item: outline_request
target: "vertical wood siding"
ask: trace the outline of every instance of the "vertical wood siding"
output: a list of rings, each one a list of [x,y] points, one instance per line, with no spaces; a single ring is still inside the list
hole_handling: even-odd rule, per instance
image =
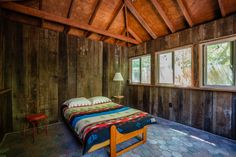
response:
[[[49,122],[52,123],[58,121],[60,117],[60,105],[67,99],[75,97],[89,97],[101,95],[105,95],[110,97],[118,94],[118,84],[112,80],[116,71],[121,71],[124,78],[127,81],[128,73],[128,60],[126,48],[117,47],[99,42],[73,36],[68,36],[62,33],[42,29],[31,26],[12,22],[0,17],[0,91],[8,88],[12,89],[12,92],[0,95],[0,122],[1,126],[0,139],[4,133],[14,130],[14,131],[23,129],[24,122],[24,116],[27,114],[43,112],[49,116]],[[126,91],[123,89],[126,84],[125,80],[122,84],[122,93]],[[82,48],[86,49],[83,52]]]

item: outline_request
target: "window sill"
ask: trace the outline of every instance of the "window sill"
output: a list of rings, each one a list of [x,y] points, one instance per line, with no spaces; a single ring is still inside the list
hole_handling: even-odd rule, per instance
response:
[[[204,91],[209,91],[224,92],[236,92],[236,89],[231,89],[233,88],[228,89],[224,88],[208,87],[191,87],[177,86],[163,85],[159,85],[143,84],[135,84],[129,83],[128,86],[138,86],[153,87],[159,87],[168,88],[183,89],[197,90]]]

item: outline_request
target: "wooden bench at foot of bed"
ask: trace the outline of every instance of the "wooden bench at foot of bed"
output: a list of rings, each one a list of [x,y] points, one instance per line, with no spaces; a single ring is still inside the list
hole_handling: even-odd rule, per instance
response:
[[[110,130],[110,140],[108,140],[100,144],[98,144],[92,147],[89,151],[90,152],[94,151],[103,147],[110,145],[110,157],[115,157],[120,155],[140,145],[145,143],[147,138],[147,126],[143,127],[143,128],[126,134],[122,134],[118,132],[115,125],[113,125]],[[142,135],[142,140],[118,152],[116,152],[116,145],[126,141],[140,135]]]

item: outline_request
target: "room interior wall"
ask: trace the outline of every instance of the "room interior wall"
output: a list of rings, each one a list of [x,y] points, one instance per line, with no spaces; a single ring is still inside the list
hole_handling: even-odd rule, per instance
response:
[[[0,123],[1,133],[0,138],[7,132],[20,130],[23,129],[25,122],[25,115],[33,113],[46,113],[50,124],[56,122],[60,119],[60,106],[66,99],[77,97],[88,97],[103,95],[110,97],[117,94],[118,84],[112,80],[116,71],[120,71],[127,81],[127,56],[127,48],[112,45],[73,36],[28,25],[14,22],[8,20],[0,17],[0,98],[1,102],[0,107]],[[126,82],[122,82],[122,94],[125,88]]]
[[[210,90],[203,90],[186,88],[160,87],[156,86],[132,85],[128,85],[128,95],[125,95],[130,106],[140,109],[161,117],[197,128],[230,138],[236,139],[236,115],[235,111],[236,103],[236,92],[229,92]],[[155,52],[158,52],[188,45],[193,45],[194,65],[194,83],[197,87],[199,84],[199,61],[198,63],[199,55],[199,44],[211,40],[216,40],[224,37],[236,35],[236,14],[227,17],[191,28],[147,42],[138,46],[129,48],[129,57],[139,56],[145,54],[151,54],[152,58],[152,85],[155,85],[155,71],[154,67],[155,63]]]

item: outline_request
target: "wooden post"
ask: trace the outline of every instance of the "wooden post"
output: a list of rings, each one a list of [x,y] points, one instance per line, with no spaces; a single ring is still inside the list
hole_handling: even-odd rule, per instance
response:
[[[116,126],[114,125],[112,125],[110,131],[110,157],[116,157]]]

